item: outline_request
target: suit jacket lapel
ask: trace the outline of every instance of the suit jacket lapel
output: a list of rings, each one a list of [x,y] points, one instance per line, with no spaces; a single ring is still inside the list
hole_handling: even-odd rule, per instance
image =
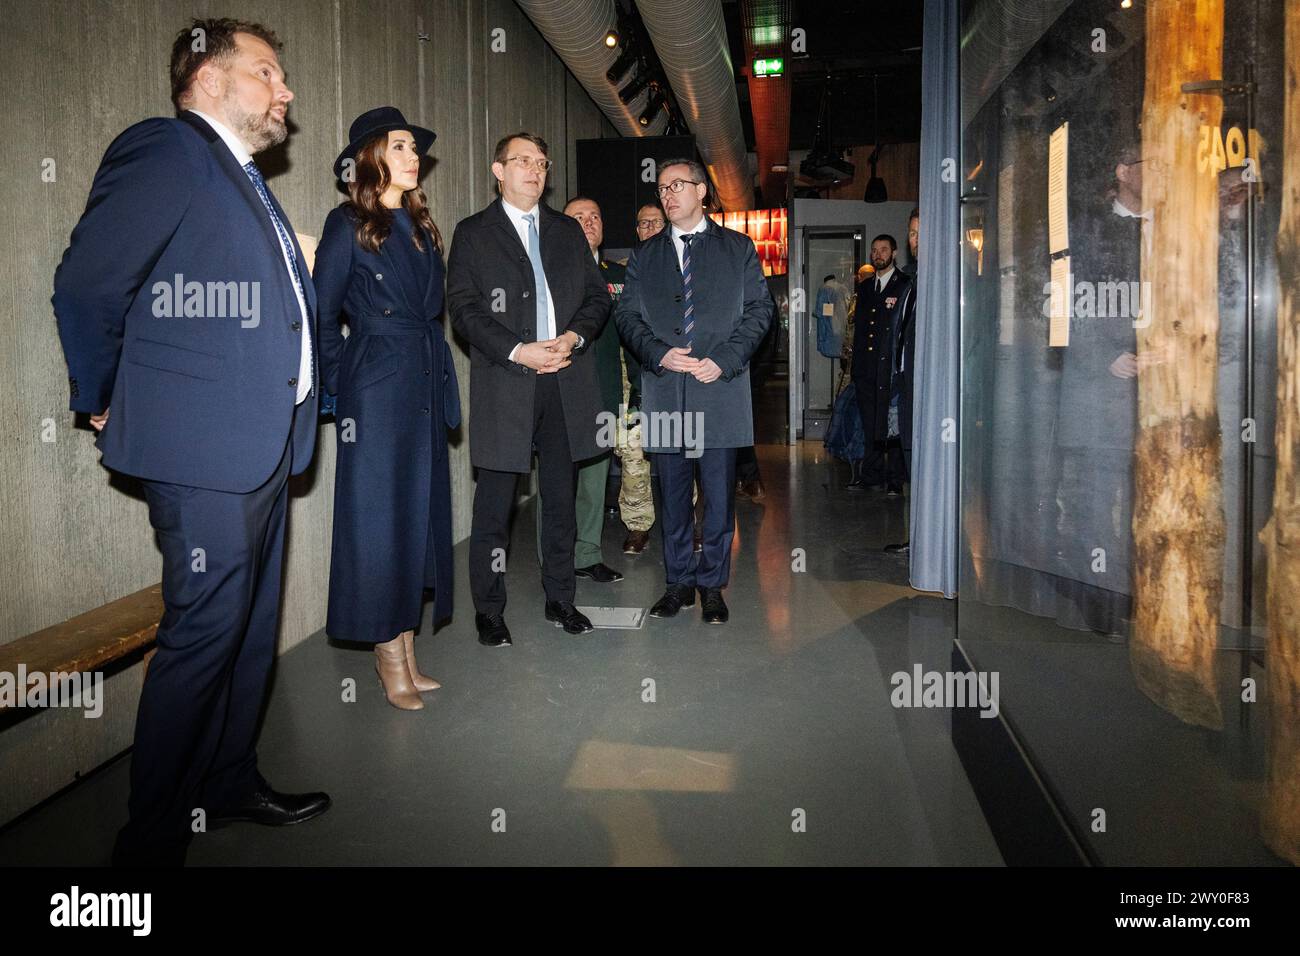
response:
[[[282,261],[283,255],[280,240],[263,203],[247,173],[241,166],[219,135],[205,120],[188,112],[182,112],[180,118],[191,125],[203,136],[218,164],[240,192],[261,225],[261,231],[275,256]],[[291,239],[301,263],[301,254],[291,233]],[[288,230],[287,222],[282,215],[281,220]]]
[[[538,212],[543,268],[549,276],[553,275],[560,276],[566,267],[565,251],[559,241],[559,233],[553,228],[561,215],[539,203]]]
[[[527,256],[527,249],[521,240],[517,231],[509,216],[505,212],[502,201],[499,197],[489,208],[489,216],[497,226],[506,231],[515,246]]]
[[[531,289],[536,285],[527,249],[509,215],[505,212],[502,200],[499,196],[489,208],[489,218],[507,235],[501,238],[514,253],[527,288]]]

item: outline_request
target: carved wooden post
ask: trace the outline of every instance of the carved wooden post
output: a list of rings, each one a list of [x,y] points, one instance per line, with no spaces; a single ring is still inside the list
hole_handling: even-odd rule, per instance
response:
[[[1142,277],[1151,294],[1144,316],[1150,324],[1138,330],[1138,428],[1135,451],[1133,532],[1134,536],[1135,627],[1129,650],[1136,683],[1155,703],[1187,722],[1218,729],[1223,723],[1215,682],[1224,530],[1216,391],[1218,335],[1218,191],[1215,173],[1198,170],[1197,148],[1203,124],[1219,130],[1223,107],[1218,95],[1182,93],[1183,83],[1221,79],[1224,0],[1148,0],[1146,24],[1146,82],[1143,109],[1143,205],[1152,212],[1151,241],[1143,254]]]
[[[1276,474],[1272,516],[1261,534],[1268,561],[1268,640],[1265,700],[1270,714],[1265,791],[1260,821],[1264,840],[1274,852],[1300,866],[1300,114],[1300,3],[1287,6],[1285,34],[1285,98],[1283,144],[1278,154],[1283,162],[1281,216],[1277,248],[1279,284],[1276,432]]]

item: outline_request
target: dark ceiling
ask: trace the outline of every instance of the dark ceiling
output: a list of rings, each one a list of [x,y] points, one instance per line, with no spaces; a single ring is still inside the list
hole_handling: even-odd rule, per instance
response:
[[[829,112],[832,149],[874,142],[878,133],[881,142],[912,142],[920,140],[922,0],[793,0],[793,26],[806,30],[806,55],[793,54],[787,59],[786,72],[792,78],[790,150],[806,150],[812,146],[823,96],[829,87]],[[723,4],[747,144],[752,151],[754,144],[746,78],[740,71],[746,66],[741,33],[741,0],[724,0]],[[878,76],[879,102],[879,131],[873,115],[872,75]]]

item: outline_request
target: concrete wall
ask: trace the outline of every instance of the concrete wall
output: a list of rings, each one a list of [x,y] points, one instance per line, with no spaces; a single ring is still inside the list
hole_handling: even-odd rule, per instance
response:
[[[167,74],[171,42],[191,14],[257,20],[276,31],[286,46],[280,57],[296,99],[290,108],[291,138],[262,164],[297,232],[318,235],[328,210],[341,199],[329,170],[355,114],[379,104],[395,104],[411,121],[436,130],[433,168],[423,181],[435,219],[449,241],[456,222],[494,198],[489,152],[499,135],[524,128],[540,133],[552,145],[552,205],[561,205],[576,181],[573,142],[616,133],[511,0],[237,0],[177,5],[159,0],[121,0],[92,4],[62,0],[0,0],[0,71],[5,85],[0,121],[0,248],[0,436],[0,644],[157,582],[161,564],[140,492],[100,466],[89,429],[75,427],[68,405],[67,375],[49,302],[53,272],[82,209],[98,162],[112,137],[139,118],[171,114]],[[72,775],[130,744],[136,693],[117,693],[128,705],[110,707],[97,722],[51,711],[0,732],[0,763],[6,770],[0,790],[0,822],[73,779]],[[335,447],[332,426],[322,430],[315,466],[293,485],[280,649],[290,648],[324,626]],[[464,430],[451,455],[456,539],[467,536],[473,485]],[[469,360],[459,347],[455,351],[466,403]],[[138,686],[138,666],[109,679]],[[42,181],[43,161],[53,159],[55,181]],[[85,747],[66,746],[75,736],[93,741]]]

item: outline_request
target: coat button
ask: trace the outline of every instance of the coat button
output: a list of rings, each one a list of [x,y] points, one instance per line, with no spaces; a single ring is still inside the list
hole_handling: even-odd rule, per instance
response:
[[[291,324],[291,330],[296,332],[301,330],[301,322],[296,321]]]
[[[673,330],[674,334],[678,335],[682,334],[680,328],[675,328]]]
[[[429,408],[425,406],[422,410],[423,414],[428,414],[429,412]]]
[[[423,374],[427,376],[431,374],[430,369],[426,368],[423,370]]]
[[[298,381],[296,377],[288,379],[288,385],[291,387],[296,387]]]
[[[383,316],[387,316],[391,315],[391,309],[384,309],[383,312]]]
[[[383,277],[383,275],[378,273],[376,274],[375,275],[375,279],[381,281],[382,281]]]
[[[523,298],[529,298],[530,296],[530,292],[525,290],[522,294]]]

